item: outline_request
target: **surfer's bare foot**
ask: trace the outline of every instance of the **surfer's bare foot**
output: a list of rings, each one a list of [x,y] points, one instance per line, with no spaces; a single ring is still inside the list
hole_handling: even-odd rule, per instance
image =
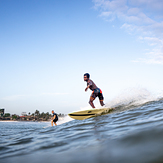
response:
[[[101,107],[102,106],[104,106],[105,105],[103,101],[104,100],[100,100]]]

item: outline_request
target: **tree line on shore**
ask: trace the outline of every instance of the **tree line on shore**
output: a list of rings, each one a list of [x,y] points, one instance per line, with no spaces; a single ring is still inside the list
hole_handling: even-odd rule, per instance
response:
[[[39,110],[36,110],[35,112],[31,114],[29,111],[28,115],[26,114],[25,114],[21,116],[15,114],[11,115],[10,113],[6,113],[2,116],[4,117],[0,117],[0,120],[13,120],[28,121],[47,121],[51,119],[52,115],[50,114],[48,113],[50,112],[44,113],[43,111],[41,114]],[[66,115],[64,114],[59,113],[58,116],[60,118],[64,117]]]

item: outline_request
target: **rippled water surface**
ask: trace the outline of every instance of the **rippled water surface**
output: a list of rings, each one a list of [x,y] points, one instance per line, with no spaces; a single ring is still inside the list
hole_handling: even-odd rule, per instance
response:
[[[123,106],[116,107],[116,110],[110,114],[96,117],[81,121],[76,120],[72,120],[66,123],[51,127],[50,123],[44,122],[40,123],[36,122],[0,122],[0,162],[21,162],[25,163],[30,162],[66,162],[70,163],[85,162],[93,163],[104,162],[126,162],[130,163],[137,162],[163,162],[163,101],[161,98],[160,100],[152,101],[138,105],[134,105],[130,104]]]

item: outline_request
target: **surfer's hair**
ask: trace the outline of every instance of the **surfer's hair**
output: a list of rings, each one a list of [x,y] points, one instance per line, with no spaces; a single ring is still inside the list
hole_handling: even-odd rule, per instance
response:
[[[87,76],[88,80],[90,78],[90,74],[89,73],[85,73],[84,76]]]

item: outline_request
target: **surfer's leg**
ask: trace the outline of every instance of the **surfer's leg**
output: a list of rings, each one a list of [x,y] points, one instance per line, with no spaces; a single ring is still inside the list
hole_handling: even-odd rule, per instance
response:
[[[89,104],[93,107],[91,108],[95,108],[94,104],[93,103],[93,102],[97,96],[96,95],[94,92],[95,91],[93,91],[90,97]]]
[[[89,104],[93,107],[91,108],[95,108],[95,107],[92,100],[90,98]]]
[[[102,107],[103,106],[105,105],[103,101],[104,100],[99,100]]]
[[[51,126],[53,126],[53,119],[51,122]]]
[[[53,121],[55,125],[56,126],[57,126],[56,121],[57,123],[58,119],[54,119]]]
[[[94,99],[91,95],[89,102],[89,104],[93,107],[91,108],[95,108],[94,104],[93,103]]]
[[[102,93],[99,93],[98,95],[101,106],[104,106],[105,105],[103,101],[104,101],[104,98]]]

